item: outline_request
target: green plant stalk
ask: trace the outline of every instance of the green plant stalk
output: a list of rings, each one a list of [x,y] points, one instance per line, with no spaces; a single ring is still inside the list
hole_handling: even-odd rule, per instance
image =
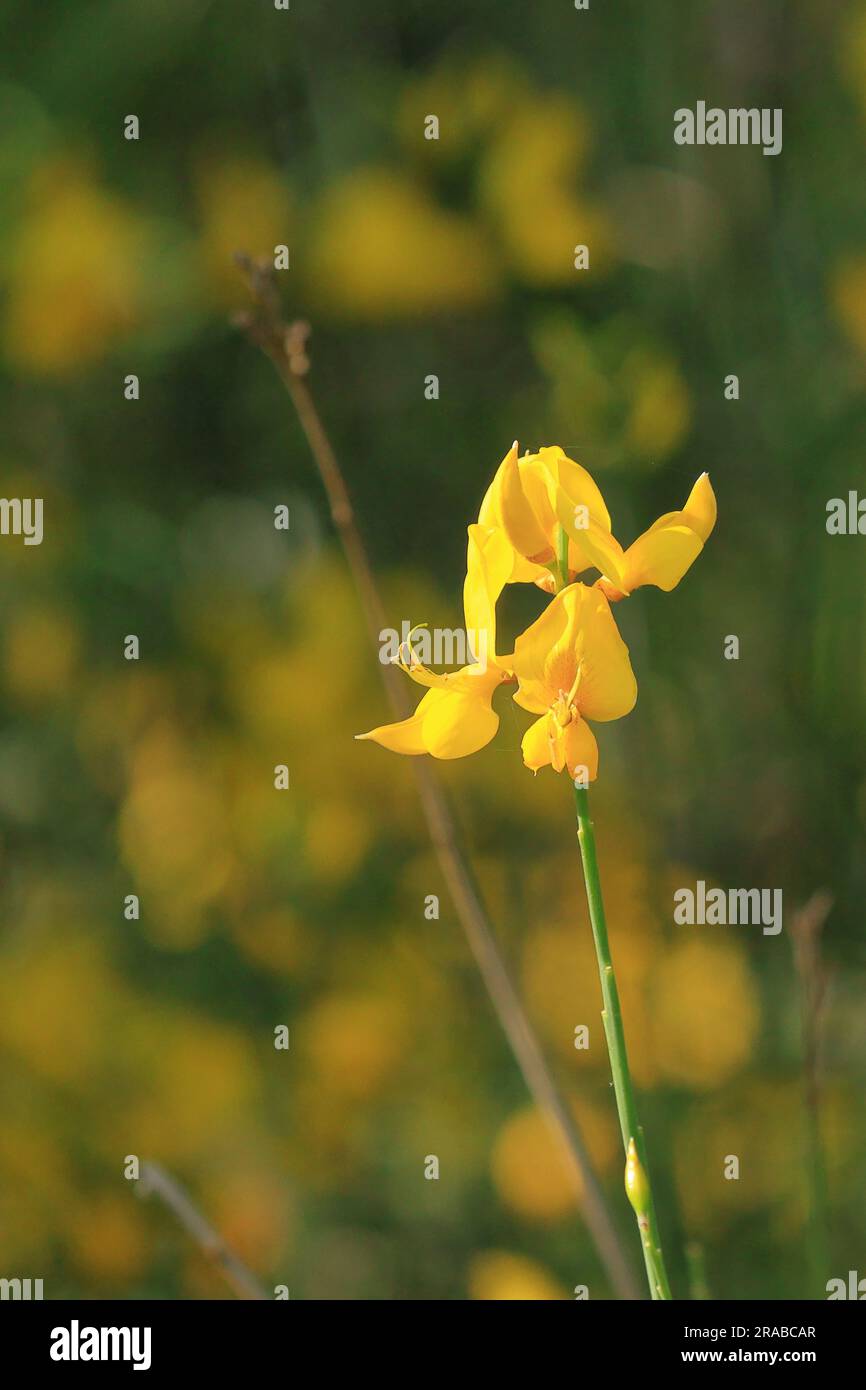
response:
[[[567,586],[569,581],[569,536],[561,525],[558,529],[558,557],[559,581],[557,585],[557,591]]]
[[[649,1175],[649,1169],[643,1132],[638,1119],[635,1095],[629,1068],[619,995],[609,944],[599,873],[594,832],[586,788],[575,786],[578,834],[590,916],[599,970],[603,1002],[602,1018],[607,1042],[614,1088],[624,1147],[627,1153],[630,1139],[634,1139],[640,1165],[645,1175],[649,1191],[646,1206],[637,1216],[651,1296],[655,1300],[670,1300],[671,1294],[664,1262]]]

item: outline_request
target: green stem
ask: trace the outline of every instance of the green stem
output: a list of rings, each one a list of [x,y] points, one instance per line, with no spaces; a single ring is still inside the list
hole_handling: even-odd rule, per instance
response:
[[[561,525],[558,529],[558,557],[559,577],[558,590],[567,586],[569,581],[569,536]]]
[[[639,1122],[634,1089],[629,1068],[618,988],[610,951],[599,873],[593,823],[590,815],[587,789],[575,786],[578,834],[590,916],[599,970],[603,1002],[602,1015],[624,1148],[627,1154],[630,1140],[634,1140],[640,1165],[646,1178],[648,1197],[645,1207],[637,1216],[651,1296],[654,1300],[670,1300],[671,1294],[665,1268],[651,1187],[644,1135]]]

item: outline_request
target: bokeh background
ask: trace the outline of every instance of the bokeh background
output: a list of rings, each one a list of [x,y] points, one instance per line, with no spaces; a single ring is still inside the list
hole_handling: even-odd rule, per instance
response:
[[[864,538],[826,535],[826,501],[866,485],[866,5],[859,1],[594,4],[583,14],[564,0],[379,0],[375,5],[165,0],[32,5],[6,0],[0,93],[0,320],[3,495],[45,497],[44,545],[0,539],[0,1275],[44,1277],[46,1297],[231,1297],[231,1292],[158,1203],[139,1201],[122,1173],[126,1154],[157,1160],[177,1176],[267,1287],[287,1283],[293,1298],[538,1298],[610,1295],[555,1142],[532,1107],[472,964],[427,840],[407,762],[352,737],[388,717],[376,659],[293,408],[268,363],[229,323],[247,299],[231,254],[290,246],[285,309],[312,321],[313,390],[342,461],[392,620],[459,625],[466,528],[505,449],[559,442],[599,478],[624,543],[684,497],[705,468],[719,495],[719,524],[701,559],[672,595],[645,589],[618,610],[641,688],[633,716],[600,730],[601,777],[594,801],[613,941],[676,1293],[687,1296],[686,1244],[699,1242],[715,1297],[822,1296],[809,1260],[800,999],[789,926],[818,889],[833,895],[823,946],[832,975],[822,1037],[831,1276],[866,1270],[863,903],[866,881]],[[566,780],[523,770],[518,745],[526,718],[505,699],[497,742],[444,772],[504,950],[587,1139],[636,1262]],[[674,146],[673,109],[697,102],[784,108],[784,152]],[[724,886],[783,888],[786,929],[673,927],[672,891],[699,878]],[[513,634],[538,611],[538,595],[508,591],[502,621]],[[575,1052],[574,1026],[586,1022],[597,1045]],[[291,506],[290,533],[273,530],[275,504]],[[141,637],[139,663],[122,659],[125,634]],[[291,791],[273,790],[276,762],[290,766]],[[126,894],[141,895],[141,920],[123,918]],[[124,400],[125,374],[140,376],[141,400]],[[590,270],[572,267],[578,242],[590,244]],[[729,1153],[742,1161],[738,1183],[721,1176]],[[292,1029],[288,1053],[272,1047],[279,1023]],[[142,123],[137,143],[122,138],[128,113]],[[740,637],[740,660],[723,659],[726,635]],[[429,113],[440,117],[439,142],[422,138]],[[727,374],[740,376],[740,400],[724,400]],[[438,1183],[422,1178],[429,1153],[442,1164]],[[441,895],[440,920],[424,918],[429,893]],[[429,373],[440,376],[439,401],[423,398]]]

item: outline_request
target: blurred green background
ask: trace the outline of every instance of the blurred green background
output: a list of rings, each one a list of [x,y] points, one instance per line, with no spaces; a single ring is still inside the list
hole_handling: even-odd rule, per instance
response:
[[[827,536],[826,501],[866,485],[866,3],[604,3],[380,0],[375,5],[171,0],[93,0],[73,6],[6,0],[0,97],[0,320],[3,495],[45,497],[45,543],[0,542],[0,1275],[44,1277],[46,1297],[229,1297],[228,1289],[159,1205],[138,1201],[122,1173],[127,1153],[159,1161],[178,1177],[268,1288],[287,1283],[293,1298],[462,1298],[610,1296],[555,1143],[532,1108],[475,971],[427,840],[408,763],[352,736],[388,718],[377,662],[293,408],[268,363],[229,323],[247,297],[231,254],[291,247],[285,310],[311,319],[312,386],[344,467],[392,620],[459,625],[466,529],[507,446],[558,443],[596,475],[625,544],[711,472],[720,522],[698,563],[672,595],[646,589],[617,609],[640,686],[635,713],[600,730],[601,774],[594,800],[611,932],[676,1293],[686,1296],[685,1243],[703,1244],[712,1294],[731,1298],[821,1295],[808,1272],[799,994],[789,931],[796,909],[821,888],[834,896],[824,942],[834,975],[825,1019],[823,1120],[830,1188],[830,1277],[866,1269],[863,957],[866,664],[863,537]],[[522,714],[503,698],[500,736],[476,757],[444,768],[492,914],[538,1030],[580,1118],[636,1265],[567,780],[521,767]],[[672,926],[672,892],[695,882],[784,889],[786,930]],[[675,147],[673,110],[697,102],[784,108],[784,149]],[[539,610],[538,595],[508,591],[501,610],[512,635]],[[291,506],[291,532],[273,530],[275,504]],[[276,762],[289,764],[291,791],[273,790]],[[123,660],[125,634],[140,636],[141,661]],[[141,895],[141,920],[124,920],[125,894]],[[575,1052],[574,1026],[586,1022],[595,1045]],[[590,245],[590,270],[574,271],[573,246]],[[126,374],[140,375],[141,400],[124,400]],[[291,1027],[290,1052],[272,1047],[278,1023]],[[729,1153],[742,1161],[738,1183],[721,1176]],[[740,660],[723,659],[726,635],[740,636]],[[429,893],[441,895],[440,921],[423,917]],[[727,374],[740,376],[740,400],[724,400]],[[422,1178],[429,1153],[442,1164],[438,1183]],[[122,138],[129,113],[140,117],[140,140]],[[429,373],[440,376],[439,401],[423,398]],[[422,138],[433,112],[441,139]]]

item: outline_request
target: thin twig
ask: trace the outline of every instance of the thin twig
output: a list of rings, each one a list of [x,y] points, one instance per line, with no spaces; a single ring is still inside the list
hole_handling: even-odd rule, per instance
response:
[[[557,1087],[495,939],[475,879],[460,848],[455,818],[442,784],[428,759],[410,758],[432,843],[460,920],[494,1008],[529,1091],[564,1147],[583,1209],[584,1218],[614,1290],[623,1299],[639,1298],[634,1276],[575,1119]],[[359,593],[368,631],[377,648],[386,620],[373,572],[356,522],[343,475],[307,383],[309,325],[300,320],[289,325],[283,323],[273,267],[240,254],[236,258],[251,291],[255,309],[235,316],[235,323],[269,357],[292,400],[324,486],[331,513]],[[403,683],[393,665],[380,664],[387,695],[396,718],[404,718],[410,712]]]
[[[157,1196],[172,1213],[183,1228],[205,1255],[220,1271],[239,1298],[246,1300],[267,1300],[268,1296],[263,1287],[200,1212],[180,1184],[159,1165],[151,1162],[142,1162],[136,1190],[140,1197]]]

